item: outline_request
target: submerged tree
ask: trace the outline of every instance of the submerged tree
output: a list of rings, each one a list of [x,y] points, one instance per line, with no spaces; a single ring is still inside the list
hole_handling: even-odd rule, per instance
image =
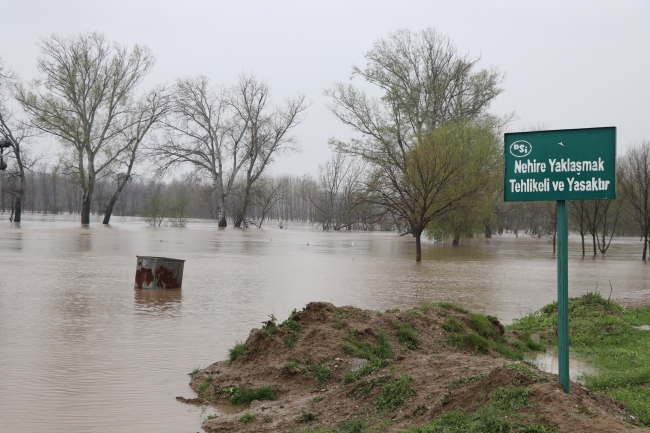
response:
[[[650,141],[644,141],[640,145],[630,148],[625,155],[620,160],[618,171],[618,183],[622,197],[627,201],[628,207],[628,211],[636,223],[639,229],[644,243],[642,256],[642,260],[646,260],[648,247],[650,247]]]
[[[12,159],[15,164],[9,174],[9,178],[17,178],[18,182],[16,186],[11,188],[13,219],[14,222],[21,222],[23,197],[26,190],[26,169],[28,165],[24,146],[35,134],[34,128],[28,123],[21,119],[16,117],[15,113],[11,110],[8,104],[13,90],[17,82],[15,75],[5,67],[0,59],[0,139],[4,139],[9,141],[11,148],[3,155],[8,159]]]
[[[301,115],[307,108],[304,95],[286,99],[284,106],[274,106],[269,99],[270,90],[267,84],[251,75],[241,75],[238,84],[231,89],[229,93],[228,103],[234,114],[232,123],[238,136],[243,131],[244,141],[242,147],[246,154],[243,170],[245,176],[241,200],[241,206],[235,217],[234,226],[239,228],[246,217],[247,211],[253,197],[253,186],[263,174],[270,164],[281,154],[297,150],[296,139],[289,134],[301,121]]]
[[[129,144],[120,139],[122,134],[133,125],[133,98],[136,88],[153,67],[154,59],[148,48],[136,45],[131,49],[108,41],[100,33],[90,33],[66,37],[54,35],[41,41],[40,45],[42,54],[37,63],[41,78],[32,82],[29,89],[19,86],[16,93],[17,98],[38,129],[53,135],[64,145],[67,172],[74,173],[83,192],[81,212],[81,224],[89,224],[92,199],[97,179],[125,152],[129,151]]]
[[[491,172],[498,152],[495,147],[494,123],[486,120],[471,122],[484,115],[494,99],[502,90],[499,86],[502,76],[497,70],[475,70],[479,59],[460,54],[448,38],[429,28],[416,34],[404,29],[376,42],[372,50],[366,53],[366,68],[353,67],[353,74],[378,87],[382,93],[381,99],[373,98],[352,85],[336,84],[325,92],[333,99],[329,108],[339,120],[361,134],[361,138],[334,143],[338,151],[361,157],[370,164],[374,179],[371,184],[376,202],[381,203],[400,220],[407,223],[411,233],[416,239],[416,260],[421,261],[420,235],[428,223],[461,206],[462,202],[480,193],[480,183],[462,181],[464,176],[470,176],[468,180],[481,178],[483,173]],[[478,141],[477,153],[486,156],[482,168],[480,160],[462,152],[472,151]],[[447,128],[436,135],[437,129],[448,124]],[[471,176],[469,167],[479,170]],[[457,144],[463,149],[453,149]],[[461,163],[466,158],[467,164]]]

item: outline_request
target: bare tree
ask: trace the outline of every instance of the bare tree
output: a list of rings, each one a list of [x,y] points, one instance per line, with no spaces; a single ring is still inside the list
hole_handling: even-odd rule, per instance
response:
[[[160,87],[143,96],[133,109],[131,113],[132,118],[127,120],[128,127],[122,131],[119,137],[125,149],[115,161],[114,167],[111,171],[116,181],[116,189],[104,211],[103,224],[109,224],[113,209],[121,193],[131,176],[134,165],[140,154],[140,145],[151,129],[168,111],[170,107],[169,98],[164,87]]]
[[[238,172],[249,157],[248,149],[244,146],[243,141],[249,125],[233,124],[228,117],[228,106],[225,92],[219,88],[211,88],[208,77],[201,76],[194,78],[178,79],[172,93],[172,111],[164,120],[165,136],[150,149],[150,156],[156,165],[159,175],[173,167],[189,164],[193,167],[195,176],[209,179],[213,187],[214,201],[214,213],[220,227],[226,227],[226,199],[232,189]]]
[[[446,186],[461,173],[460,166],[444,166],[446,157],[455,159],[461,156],[446,145],[438,154],[434,147],[442,142],[430,136],[437,128],[449,122],[463,122],[484,115],[490,104],[502,90],[498,86],[503,76],[495,70],[474,71],[479,59],[459,54],[449,39],[431,28],[414,34],[407,30],[401,30],[375,43],[373,49],[365,54],[367,64],[365,70],[353,66],[353,74],[378,87],[383,93],[381,99],[373,98],[351,85],[336,84],[325,93],[333,99],[329,108],[339,120],[361,134],[362,138],[336,143],[337,150],[361,157],[369,163],[375,174],[373,186],[375,197],[397,217],[407,223],[416,241],[416,262],[421,260],[420,237],[428,222],[444,215],[477,189],[464,190],[445,205],[433,206],[444,197],[439,192],[449,190]],[[418,170],[435,170],[441,177]],[[488,165],[492,164],[494,158],[488,158]]]
[[[318,180],[319,188],[314,196],[310,197],[310,201],[318,211],[317,217],[324,230],[339,230],[345,227],[350,228],[354,221],[356,208],[363,205],[365,200],[363,177],[366,171],[366,162],[335,151],[331,159],[323,166],[319,166],[319,173]]]
[[[240,227],[246,216],[247,210],[251,202],[251,194],[253,185],[278,155],[297,150],[296,139],[288,134],[301,122],[301,115],[307,108],[304,95],[286,99],[284,106],[274,106],[269,100],[269,86],[264,82],[259,80],[253,75],[241,75],[238,84],[231,89],[228,102],[234,113],[234,123],[236,131],[244,131],[245,140],[243,144],[247,154],[244,165],[245,181],[241,206],[235,218],[234,227]]]
[[[268,216],[275,205],[281,202],[285,198],[288,181],[287,179],[273,179],[265,177],[260,177],[254,186],[253,191],[254,203],[259,207],[260,217],[258,228],[261,228],[264,221]]]
[[[642,260],[646,261],[648,248],[650,244],[650,141],[644,141],[639,145],[629,148],[626,154],[619,160],[618,179],[618,184],[622,193],[623,198],[627,201],[629,212],[639,227],[644,244],[642,256]]]
[[[26,190],[26,177],[25,173],[28,165],[25,152],[24,146],[35,135],[35,131],[33,127],[23,120],[16,117],[15,113],[10,109],[9,104],[11,95],[17,83],[17,78],[12,72],[5,68],[0,58],[0,139],[8,140],[10,147],[11,157],[15,163],[15,169],[11,170],[8,177],[18,177],[18,185],[11,190],[13,204],[12,208],[13,212],[12,219],[16,222],[21,222],[23,197]]]
[[[38,129],[53,135],[63,144],[65,150],[62,160],[65,164],[65,171],[76,174],[83,193],[81,213],[81,224],[89,224],[92,199],[97,177],[110,167],[122,153],[128,151],[128,145],[119,139],[122,133],[132,125],[132,97],[136,88],[153,67],[154,59],[148,48],[136,45],[129,51],[127,47],[110,42],[101,34],[95,32],[66,37],[54,35],[41,41],[40,45],[42,54],[37,63],[41,78],[32,82],[29,89],[19,86],[15,95]]]
[[[569,214],[578,230],[581,237],[582,251],[582,256],[585,257],[585,241],[584,239],[587,232],[587,205],[585,200],[573,200],[569,202]]]

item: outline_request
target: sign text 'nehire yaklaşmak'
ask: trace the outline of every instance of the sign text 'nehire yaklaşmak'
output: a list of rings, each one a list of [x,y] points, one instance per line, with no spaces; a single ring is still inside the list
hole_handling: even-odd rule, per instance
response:
[[[505,164],[504,201],[577,200],[610,199],[616,198],[616,127],[611,127],[599,128],[577,129],[513,133],[506,133],[504,150]]]

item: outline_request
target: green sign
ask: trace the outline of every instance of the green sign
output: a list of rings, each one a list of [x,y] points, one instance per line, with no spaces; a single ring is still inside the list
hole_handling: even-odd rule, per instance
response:
[[[616,198],[616,127],[611,127],[598,128],[558,130],[514,133],[506,133],[504,155],[505,160],[504,201],[576,200],[607,199]]]

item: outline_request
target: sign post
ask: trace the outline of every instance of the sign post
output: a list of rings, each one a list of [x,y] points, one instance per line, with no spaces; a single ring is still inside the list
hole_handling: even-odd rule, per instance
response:
[[[568,292],[568,200],[616,199],[616,127],[506,133],[504,137],[504,158],[505,162],[504,193],[504,201],[557,201],[557,242],[558,320],[558,346],[559,380],[565,392],[570,393],[569,362]]]

